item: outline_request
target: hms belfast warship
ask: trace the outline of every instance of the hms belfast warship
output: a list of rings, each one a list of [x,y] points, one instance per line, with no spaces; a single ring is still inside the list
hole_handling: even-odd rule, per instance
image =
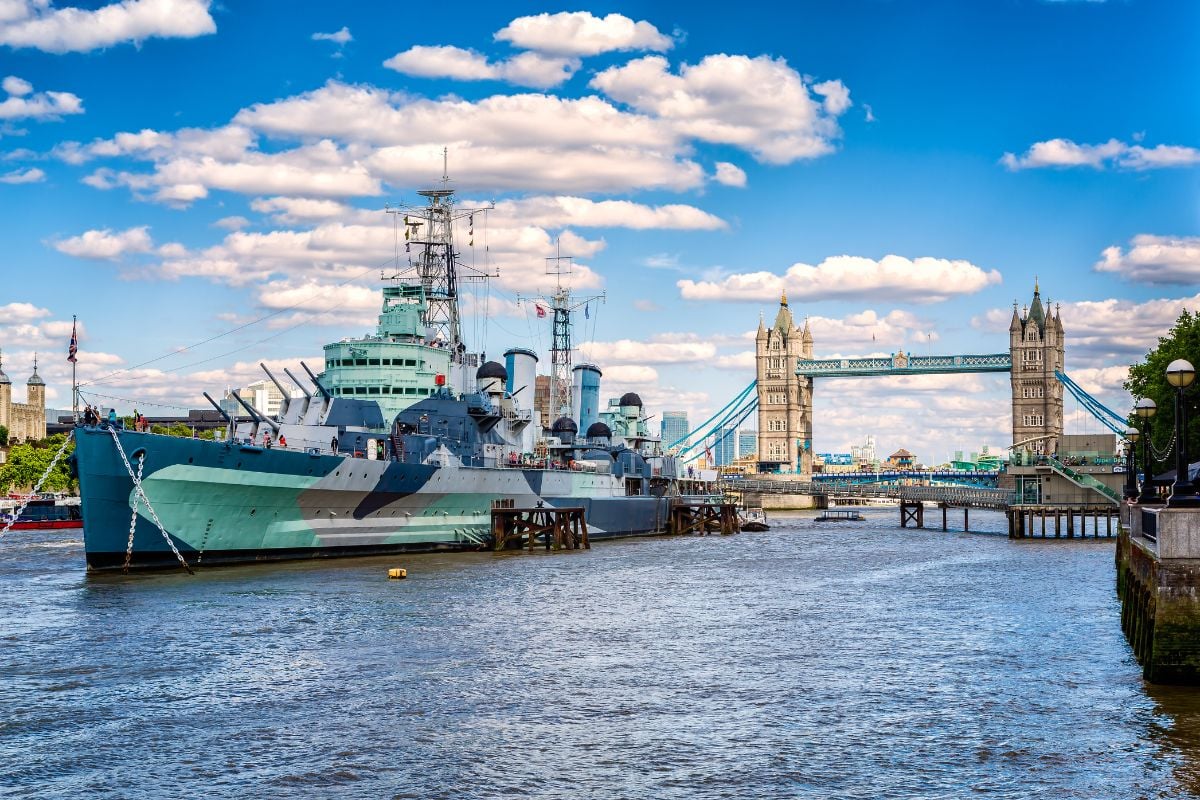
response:
[[[580,432],[577,420],[563,414],[544,432],[533,413],[537,355],[519,346],[506,352],[506,365],[469,353],[460,337],[458,296],[459,270],[452,231],[473,213],[457,206],[445,179],[441,188],[420,191],[429,204],[403,217],[410,264],[386,282],[376,335],[326,345],[324,370],[318,375],[302,363],[312,388],[285,400],[278,414],[268,418],[233,392],[248,417],[228,417],[224,440],[187,439],[100,426],[78,426],[74,458],[82,499],[85,551],[89,570],[167,567],[183,561],[190,566],[256,561],[477,548],[489,545],[492,502],[505,499],[518,507],[583,507],[591,538],[655,533],[666,527],[671,500],[678,492],[676,460],[661,453],[658,440],[647,435],[639,397],[627,392],[612,427],[598,420]],[[599,370],[590,365],[575,372],[591,380],[575,390],[576,408],[594,407]],[[568,305],[554,303],[556,334],[569,329]],[[556,336],[554,363],[569,362],[570,345]],[[263,446],[264,433],[288,446]],[[555,409],[572,405],[568,394]]]

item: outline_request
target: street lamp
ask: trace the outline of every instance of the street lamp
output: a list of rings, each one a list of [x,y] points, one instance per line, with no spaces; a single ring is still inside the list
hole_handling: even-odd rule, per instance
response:
[[[1135,501],[1138,495],[1138,487],[1136,479],[1135,454],[1135,447],[1140,434],[1137,428],[1131,426],[1126,429],[1124,434],[1127,441],[1126,453],[1127,461],[1124,493],[1126,500],[1131,502]]]
[[[1175,407],[1176,475],[1171,494],[1167,503],[1168,507],[1200,507],[1200,496],[1197,496],[1196,488],[1190,478],[1190,463],[1187,442],[1187,423],[1184,393],[1195,379],[1195,369],[1191,363],[1183,359],[1176,359],[1169,364],[1166,373],[1167,380],[1176,389]]]
[[[1143,449],[1143,467],[1144,475],[1140,494],[1137,499],[1138,504],[1156,504],[1160,501],[1153,487],[1153,467],[1150,447],[1152,428],[1152,420],[1157,410],[1156,404],[1151,398],[1141,398],[1135,406],[1135,415],[1144,421],[1144,430],[1142,435]]]

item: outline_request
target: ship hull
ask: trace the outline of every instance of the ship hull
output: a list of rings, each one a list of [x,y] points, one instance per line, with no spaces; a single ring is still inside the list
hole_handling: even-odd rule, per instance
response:
[[[591,538],[644,535],[660,532],[668,522],[668,498],[623,496],[618,482],[608,474],[514,469],[447,467],[363,459],[121,431],[117,433],[135,471],[144,456],[142,481],[147,497],[175,546],[192,566],[260,561],[475,549],[489,544],[492,501],[511,500],[516,507],[583,507]],[[130,522],[134,523],[131,568],[175,567],[177,560],[144,504],[136,503],[133,482],[107,429],[77,428],[76,462],[82,499],[85,551],[89,570],[119,569],[125,564]]]

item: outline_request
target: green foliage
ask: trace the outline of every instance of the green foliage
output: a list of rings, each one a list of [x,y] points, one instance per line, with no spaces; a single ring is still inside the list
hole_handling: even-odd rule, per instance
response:
[[[55,434],[42,441],[15,445],[9,450],[7,462],[0,467],[0,493],[15,490],[31,490],[46,471],[54,455],[62,445],[66,434]],[[72,490],[75,486],[69,472],[68,459],[74,448],[73,441],[67,451],[60,459],[53,472],[42,485],[42,491],[63,492]]]
[[[182,423],[175,423],[169,426],[158,424],[150,425],[150,432],[155,434],[186,438],[192,438],[193,430],[189,425]]]
[[[0,425],[0,447],[7,447],[8,444],[9,432],[8,428],[6,426]]]
[[[1166,368],[1173,360],[1182,358],[1200,367],[1200,314],[1193,314],[1185,309],[1166,336],[1160,337],[1158,345],[1148,353],[1144,362],[1130,366],[1129,378],[1123,386],[1136,398],[1149,398],[1155,402],[1158,410],[1153,420],[1153,444],[1161,450],[1165,447],[1173,435],[1176,391],[1166,380]],[[1193,461],[1200,457],[1200,415],[1198,408],[1200,397],[1200,381],[1185,391],[1185,406],[1188,416],[1187,438],[1189,454]],[[1174,456],[1163,469],[1174,468]],[[1132,423],[1141,428],[1140,421],[1131,416]]]

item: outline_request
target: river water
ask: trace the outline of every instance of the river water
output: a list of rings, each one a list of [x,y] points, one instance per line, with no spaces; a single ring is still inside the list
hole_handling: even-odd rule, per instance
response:
[[[973,513],[971,523],[994,534],[898,529],[895,508],[867,510],[867,522],[818,525],[809,514],[775,515],[770,533],[602,542],[586,553],[428,555],[217,569],[198,573],[87,577],[79,537],[71,532],[12,533],[0,541],[0,797],[71,797],[658,798],[1032,798],[1200,797],[1200,691],[1147,687],[1120,632],[1111,540],[1009,542],[999,514]],[[386,580],[389,566],[406,566],[408,580]]]

